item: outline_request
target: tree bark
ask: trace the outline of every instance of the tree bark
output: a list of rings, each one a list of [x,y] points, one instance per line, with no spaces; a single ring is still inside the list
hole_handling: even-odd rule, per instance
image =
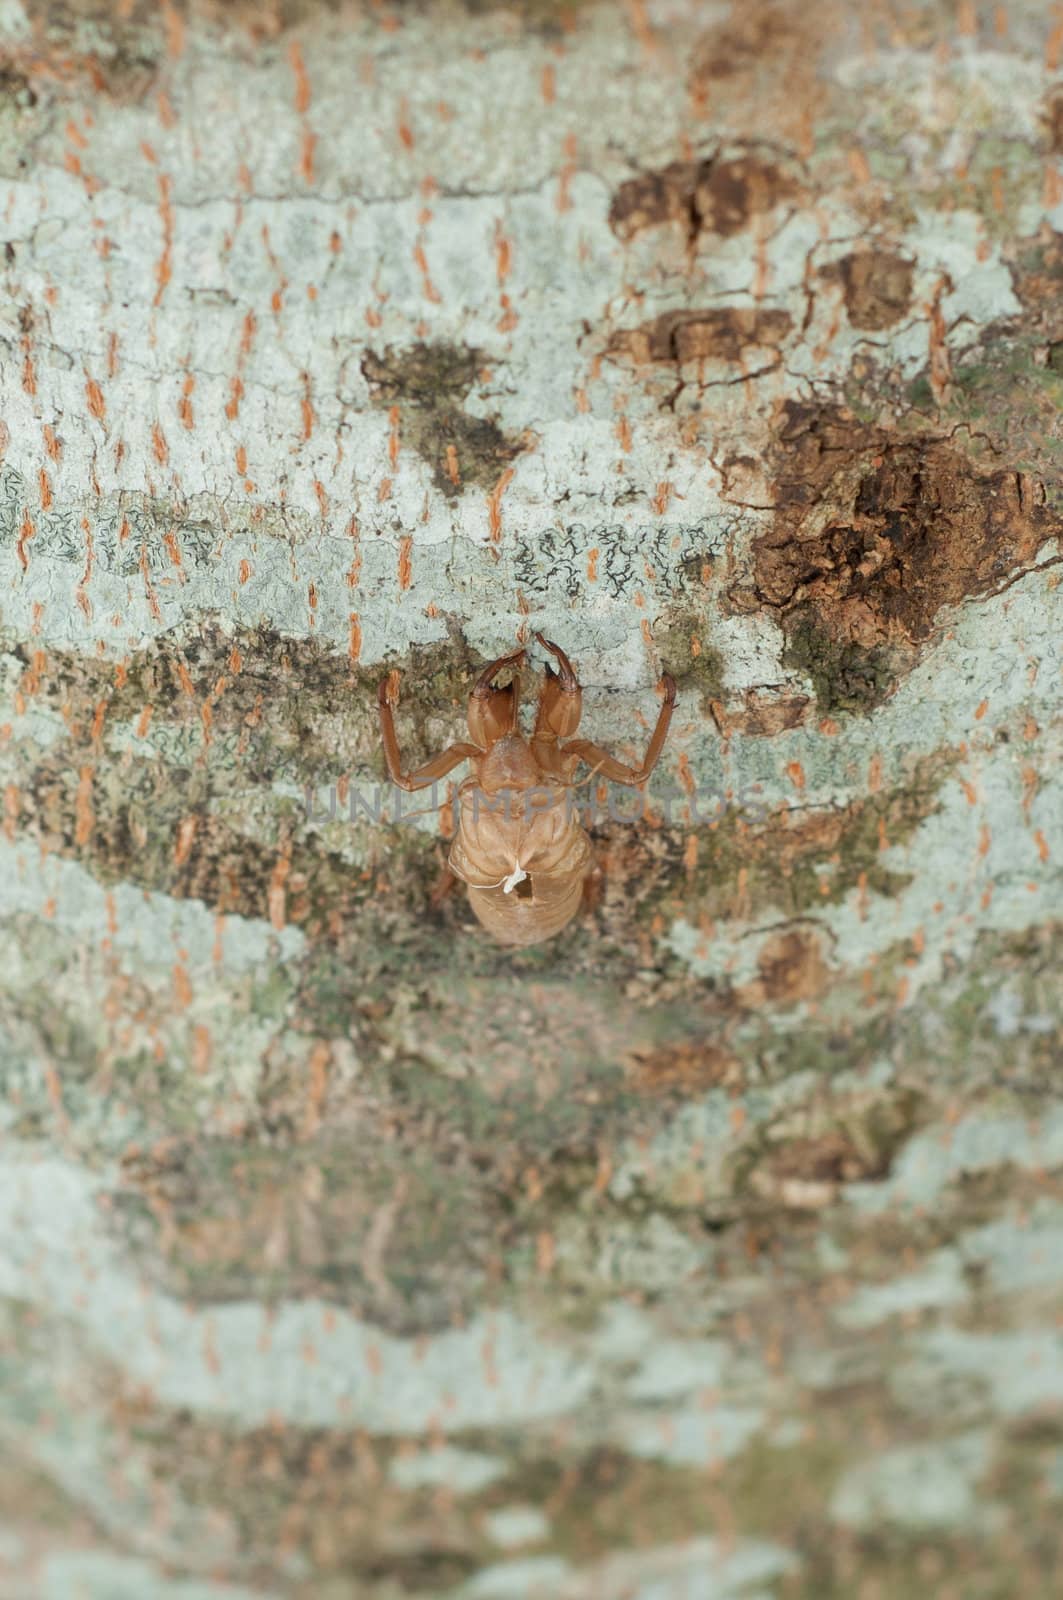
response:
[[[367,1597],[875,1596],[1048,1594],[1059,1572],[1063,1445],[1061,1010],[1063,373],[1063,26],[1056,6],[755,3],[165,4],[11,0],[0,10],[0,159],[5,281],[0,439],[0,1039],[0,1441],[0,1596]],[[493,945],[459,895],[433,897],[453,820],[446,789],[396,801],[384,784],[376,687],[397,672],[399,742],[412,765],[459,739],[479,667],[542,632],[572,655],[584,687],[582,735],[640,762],[669,670],[680,701],[648,798],[587,787],[602,898],[553,942],[516,952]]]

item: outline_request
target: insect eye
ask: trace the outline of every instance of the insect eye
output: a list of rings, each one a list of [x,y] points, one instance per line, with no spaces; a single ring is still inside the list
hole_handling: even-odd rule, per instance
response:
[[[533,886],[531,877],[525,876],[515,887],[515,893],[518,898],[525,899],[531,899],[533,896]]]

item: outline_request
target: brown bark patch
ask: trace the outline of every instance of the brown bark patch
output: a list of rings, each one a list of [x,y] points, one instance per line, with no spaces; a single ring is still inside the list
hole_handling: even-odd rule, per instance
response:
[[[713,718],[721,734],[725,736],[735,733],[753,737],[772,737],[802,725],[806,719],[812,702],[810,695],[774,694],[766,690],[748,689],[739,704],[724,704],[718,700],[710,706]]]
[[[813,1137],[791,1139],[780,1145],[753,1175],[750,1186],[761,1195],[794,1210],[816,1210],[837,1200],[843,1185],[848,1182],[878,1180],[887,1176],[891,1162],[888,1155],[863,1149],[847,1131],[837,1130]]]
[[[1017,241],[1010,268],[1014,291],[1038,332],[1055,339],[1063,337],[1063,234],[1046,228],[1036,235]]]
[[[609,224],[619,238],[626,241],[646,229],[671,223],[678,223],[688,232],[696,231],[693,206],[699,162],[675,162],[659,170],[640,174],[622,184],[614,195],[609,211]]]
[[[152,0],[137,0],[118,8],[108,0],[30,0],[26,8],[31,34],[26,43],[13,43],[0,53],[0,75],[26,80],[32,87],[21,104],[25,108],[35,105],[41,88],[57,98],[85,88],[127,102],[139,102],[156,83],[160,61],[165,51],[165,32],[159,6]]]
[[[810,27],[809,8],[769,3],[746,5],[737,0],[726,20],[712,27],[704,36],[695,64],[697,76],[718,82],[754,73],[769,65],[783,65],[796,74],[801,64],[795,57],[797,46],[808,46],[815,32]]]
[[[760,348],[778,349],[792,329],[792,318],[786,310],[731,306],[663,313],[634,329],[617,331],[610,340],[608,348],[610,356],[631,361],[636,365],[671,363],[678,365],[710,359],[737,364],[748,350]]]
[[[797,195],[797,187],[792,178],[776,165],[751,155],[745,155],[729,160],[720,160],[705,164],[698,174],[694,200],[694,206],[700,230],[711,231],[726,237],[743,231],[757,215],[771,211],[783,201]]]
[[[840,280],[850,324],[857,329],[877,331],[893,326],[907,314],[911,307],[914,263],[892,251],[867,249],[857,251],[824,268],[821,277]]]
[[[822,950],[820,938],[813,928],[795,927],[774,932],[765,940],[758,957],[758,978],[743,995],[746,1004],[791,1004],[816,997],[827,987],[830,975]]]
[[[608,220],[615,233],[625,242],[647,228],[679,223],[693,241],[704,231],[730,237],[747,227],[756,215],[770,211],[799,191],[796,182],[776,164],[748,153],[731,158],[671,163],[660,170],[642,173],[621,185],[613,199]]]
[[[888,1098],[855,1096],[847,1102],[838,1095],[809,1105],[770,1128],[759,1151],[754,1152],[746,1181],[750,1190],[764,1201],[796,1210],[815,1210],[837,1200],[848,1183],[880,1181],[889,1175],[897,1154],[926,1117],[926,1098],[916,1089],[896,1086]]]
[[[492,491],[510,462],[526,448],[525,440],[508,438],[493,418],[478,417],[465,410],[462,402],[489,367],[487,356],[478,349],[442,344],[417,344],[405,350],[366,351],[360,366],[375,406],[400,408],[400,446],[412,447],[431,467],[435,485],[449,498],[457,497],[469,482]]]
[[[777,436],[774,523],[753,545],[753,588],[732,590],[732,600],[745,610],[764,605],[779,611],[790,649],[789,663],[810,671],[822,709],[867,710],[889,692],[897,672],[913,665],[917,648],[931,637],[940,608],[997,591],[1031,564],[1043,542],[1063,532],[1063,525],[1047,506],[1044,484],[1029,475],[1009,470],[984,471],[942,438],[902,436],[862,424],[839,408],[786,402]]]
[[[644,1092],[652,1094],[680,1091],[691,1094],[702,1093],[713,1087],[734,1085],[741,1080],[741,1071],[739,1061],[723,1046],[701,1038],[689,1038],[662,1045],[653,1049],[632,1052],[628,1061],[629,1073],[634,1086]]]
[[[800,149],[810,149],[810,129],[823,117],[835,90],[820,65],[846,53],[854,32],[854,14],[827,0],[812,6],[797,0],[735,0],[728,17],[709,25],[694,51],[688,84],[692,101],[717,121],[725,117],[727,127],[752,139],[761,138],[766,128]]]

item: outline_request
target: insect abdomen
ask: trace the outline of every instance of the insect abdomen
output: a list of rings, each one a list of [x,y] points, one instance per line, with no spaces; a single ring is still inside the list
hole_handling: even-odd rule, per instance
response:
[[[469,903],[479,921],[499,943],[514,946],[528,946],[550,939],[571,920],[581,904],[584,872],[580,870],[561,875],[531,874],[531,895],[524,896],[512,891],[507,893],[501,885],[488,888],[468,887]]]

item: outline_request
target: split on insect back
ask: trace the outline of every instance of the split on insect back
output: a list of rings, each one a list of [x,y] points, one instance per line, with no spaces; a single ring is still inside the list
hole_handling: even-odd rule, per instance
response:
[[[467,760],[474,771],[459,787],[458,827],[448,858],[448,874],[466,884],[469,901],[478,919],[499,943],[520,947],[545,941],[566,926],[580,907],[597,870],[589,838],[569,797],[581,762],[612,782],[638,787],[648,779],[661,756],[676,699],[676,684],[666,672],[661,681],[662,705],[643,763],[638,769],[621,762],[590,740],[575,738],[582,710],[582,692],[570,659],[559,646],[536,633],[537,642],[556,659],[557,671],[548,665],[531,736],[526,739],[519,726],[520,668],[525,658],[524,648],[488,663],[477,679],[467,707],[470,742],[457,742],[411,773],[404,770],[392,714],[397,697],[385,678],[378,693],[384,754],[391,781],[408,792],[427,787]],[[506,669],[515,669],[509,682],[498,688],[494,680]]]

